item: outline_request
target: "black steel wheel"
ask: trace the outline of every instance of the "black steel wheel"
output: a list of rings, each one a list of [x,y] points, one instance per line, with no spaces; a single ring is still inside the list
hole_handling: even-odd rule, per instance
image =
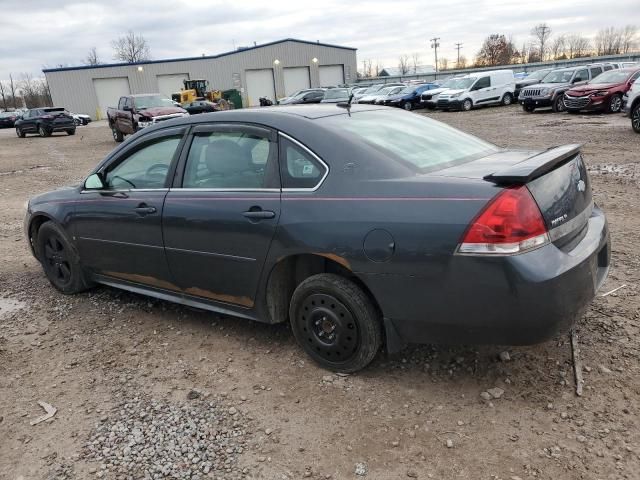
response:
[[[640,133],[640,102],[633,107],[631,114],[631,118],[632,126],[633,130],[637,133]]]
[[[77,255],[61,229],[51,222],[45,222],[38,230],[35,244],[37,256],[50,283],[57,289],[66,294],[72,294],[84,290],[90,286],[86,280]]]
[[[335,274],[318,274],[304,280],[295,290],[290,305],[290,320],[295,337],[304,350],[318,363],[325,368],[338,372],[349,373],[357,371],[365,367],[373,360],[381,345],[381,326],[378,313],[366,293],[352,281]]]

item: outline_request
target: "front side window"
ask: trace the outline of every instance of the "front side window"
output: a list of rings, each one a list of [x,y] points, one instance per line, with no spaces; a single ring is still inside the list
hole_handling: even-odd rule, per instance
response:
[[[113,167],[108,168],[105,173],[105,182],[108,189],[137,189],[164,188],[171,163],[174,157],[182,136],[175,135],[157,140],[140,148]]]
[[[219,131],[198,133],[194,138],[190,148],[186,164],[182,188],[231,189],[258,189],[267,187],[268,166],[269,160],[275,156],[276,145],[267,138],[253,133],[240,130],[235,132]]]
[[[477,90],[484,88],[488,88],[489,87],[491,83],[490,81],[490,77],[486,76],[488,77],[480,77],[472,89]]]
[[[326,172],[326,167],[305,149],[284,137],[281,138],[280,163],[282,184],[283,188],[308,189],[313,189],[320,183]]]
[[[588,80],[588,72],[585,68],[584,70],[578,70],[575,76],[574,81],[575,82]]]

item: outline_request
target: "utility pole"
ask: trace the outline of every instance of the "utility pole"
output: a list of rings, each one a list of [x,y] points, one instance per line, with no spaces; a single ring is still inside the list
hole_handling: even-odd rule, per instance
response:
[[[435,58],[435,76],[437,80],[438,67],[438,63],[437,50],[440,45],[439,41],[441,37],[437,37],[430,39],[431,43],[431,48],[435,49],[434,50]]]
[[[463,43],[455,43],[457,51],[457,61],[456,68],[460,68],[460,50],[462,47]]]

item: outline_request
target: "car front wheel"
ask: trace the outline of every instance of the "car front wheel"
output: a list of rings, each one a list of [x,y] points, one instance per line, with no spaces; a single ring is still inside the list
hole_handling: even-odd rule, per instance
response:
[[[312,276],[303,281],[294,291],[290,305],[290,319],[294,336],[307,354],[323,367],[336,372],[351,373],[366,367],[374,358],[381,347],[382,339],[381,324],[378,312],[365,292],[353,282],[339,275],[323,273]]]
[[[608,112],[613,113],[617,113],[621,111],[622,107],[622,96],[618,94],[614,94],[610,99],[608,105]]]
[[[18,127],[16,127],[16,133],[19,138],[25,138],[26,134]]]
[[[564,112],[566,108],[564,101],[564,96],[562,95],[558,95],[554,101],[552,105],[552,110],[557,113]]]
[[[467,99],[462,102],[462,110],[465,111],[469,111],[471,110],[473,105],[471,100],[469,99]]]
[[[525,104],[523,104],[523,110],[528,113],[530,113],[534,112],[535,109],[536,108]]]
[[[38,128],[38,132],[40,137],[47,137],[51,135],[51,134],[46,128],[41,125]]]
[[[61,228],[49,221],[45,223],[39,228],[35,244],[37,256],[50,283],[58,290],[66,294],[77,293],[88,288],[89,284],[86,280],[77,255],[71,246]]]
[[[124,138],[124,135],[118,130],[114,127],[112,127],[112,134],[115,142],[119,142],[117,143],[123,142]]]
[[[403,103],[403,108],[408,111],[411,111],[413,107],[412,103],[410,101]]]
[[[68,135],[75,135],[76,131],[76,129],[74,128],[72,129],[70,129],[66,131]]]
[[[633,107],[631,114],[632,127],[635,132],[640,134],[640,102]]]

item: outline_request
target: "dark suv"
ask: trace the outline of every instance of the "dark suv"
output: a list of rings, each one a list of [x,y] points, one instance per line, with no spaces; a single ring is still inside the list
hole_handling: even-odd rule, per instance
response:
[[[15,123],[16,133],[18,137],[23,138],[29,133],[39,134],[42,137],[50,136],[53,132],[64,131],[69,135],[74,135],[76,130],[76,126],[72,115],[66,109],[58,107],[48,107],[44,108],[37,108],[26,111]]]

